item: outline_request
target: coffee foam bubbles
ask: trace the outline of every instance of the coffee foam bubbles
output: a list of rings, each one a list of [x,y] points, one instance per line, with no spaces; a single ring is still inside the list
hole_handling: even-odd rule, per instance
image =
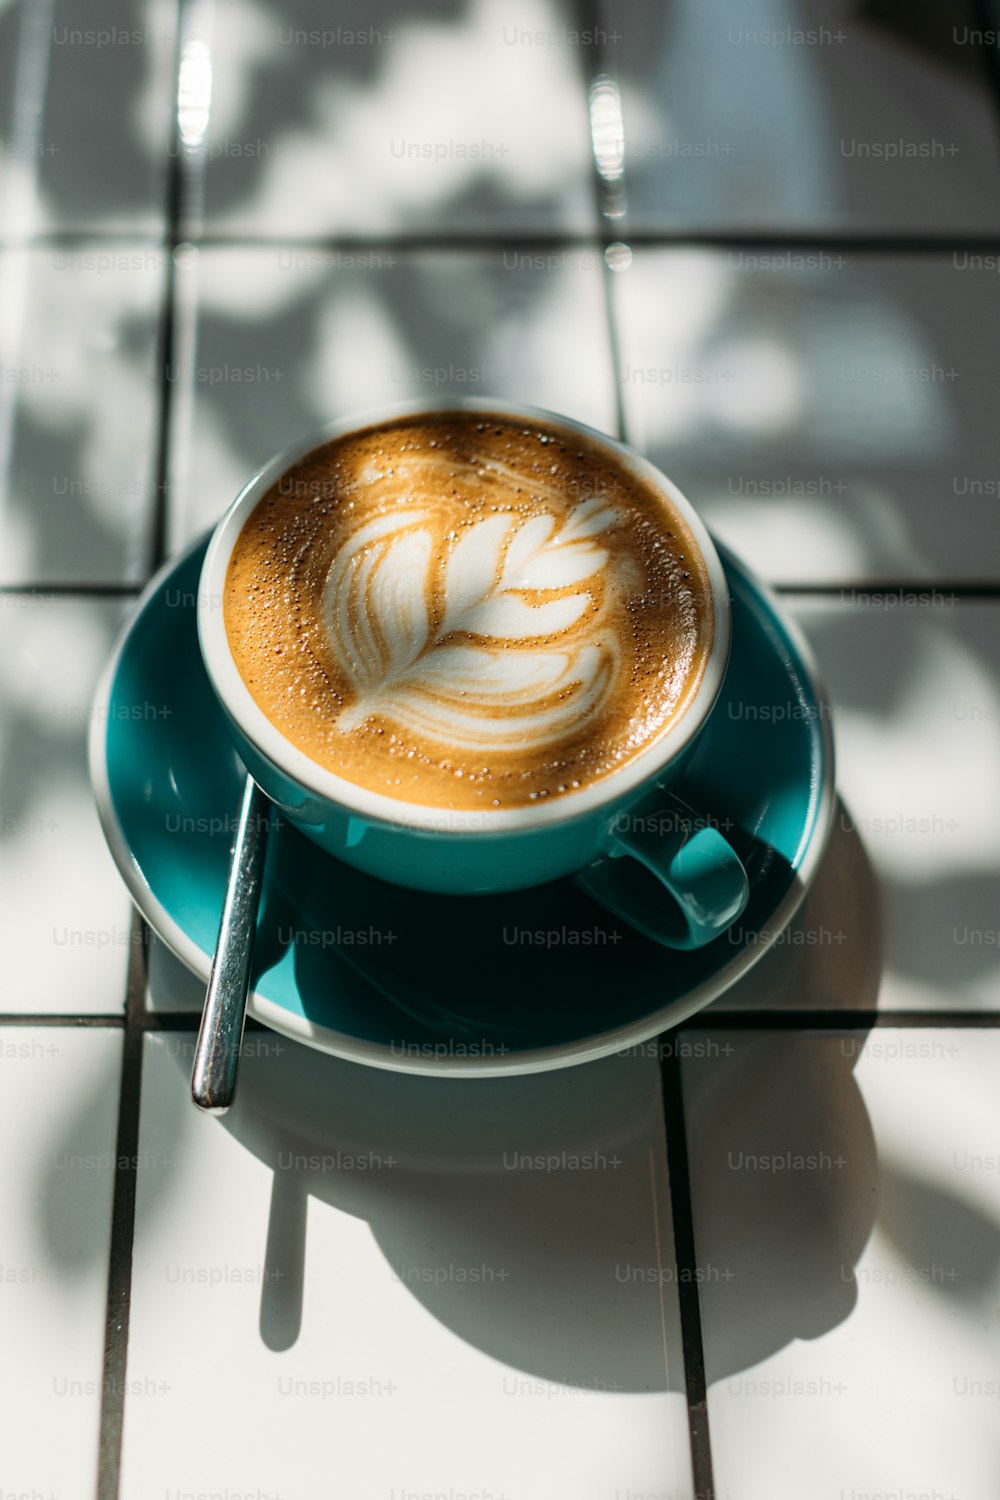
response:
[[[319,762],[373,790],[427,805],[489,808],[567,793],[615,769],[653,739],[684,706],[700,675],[712,634],[705,568],[676,512],[609,456],[552,431],[462,417],[413,419],[331,444],[296,467],[253,512],[236,544],[227,580],[226,622],[234,657],[254,696],[277,728]]]

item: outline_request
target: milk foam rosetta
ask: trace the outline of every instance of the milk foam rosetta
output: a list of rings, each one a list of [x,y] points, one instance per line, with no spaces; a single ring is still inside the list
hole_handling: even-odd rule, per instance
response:
[[[258,503],[237,539],[225,584],[225,620],[233,656],[255,700],[279,731],[318,762],[364,787],[424,805],[490,809],[566,795],[610,773],[645,747],[682,712],[700,679],[711,642],[710,593],[703,561],[681,519],[661,494],[634,476],[613,456],[555,428],[472,416],[413,417],[334,441],[299,463]]]

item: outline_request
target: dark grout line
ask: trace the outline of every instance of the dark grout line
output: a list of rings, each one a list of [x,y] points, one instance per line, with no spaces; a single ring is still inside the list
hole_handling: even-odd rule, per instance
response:
[[[192,1030],[197,1031],[202,1019],[202,1009],[189,1009],[173,1011],[153,1011],[146,1009],[140,1023],[143,1030],[150,1033],[169,1032]],[[274,1035],[278,1034],[252,1017],[248,1017],[245,1024],[245,1034],[267,1032]]]
[[[675,230],[632,230],[625,219],[611,238],[641,249],[699,248],[736,251],[811,253],[826,251],[832,254],[942,256],[960,253],[991,254],[1000,250],[1000,239],[995,235],[966,234],[948,235],[878,234],[859,232],[810,231],[796,230],[752,231],[687,228]]]
[[[66,581],[5,584],[0,585],[0,596],[73,598],[133,598],[138,596],[145,584],[140,583],[94,583]]]
[[[71,231],[37,234],[29,242],[0,239],[0,250],[60,248],[64,246],[93,244],[131,246],[146,245],[151,249],[171,251],[181,245],[224,250],[281,250],[354,254],[366,252],[398,254],[429,252],[499,251],[515,249],[603,251],[608,245],[622,241],[638,249],[692,248],[806,252],[828,251],[864,255],[917,255],[940,256],[958,253],[1000,254],[1000,236],[979,234],[884,234],[794,230],[748,231],[699,228],[648,230],[628,228],[627,219],[611,222],[593,232],[536,232],[529,229],[502,234],[469,232],[334,235],[309,237],[235,235],[209,229],[188,235],[177,224],[164,235]],[[180,175],[179,159],[171,157],[171,168]]]
[[[692,1015],[662,1035],[704,1029],[766,1030],[923,1029],[1000,1029],[1000,1011],[956,1010],[920,1010],[781,1009],[725,1010],[720,1001]],[[77,1015],[26,1013],[0,1013],[0,1027],[12,1028],[91,1029],[120,1029],[132,1025],[144,1032],[168,1032],[199,1028],[202,1012],[198,1008],[157,1012],[143,1008],[138,1015],[126,1017],[122,1014]],[[250,1016],[246,1023],[246,1032],[281,1034]]]
[[[166,1011],[161,1012],[148,1010],[144,1011],[141,1023],[144,1031],[151,1033],[165,1033],[188,1030],[197,1030],[200,1025],[202,1014],[201,1010]],[[248,1033],[256,1025],[248,1017],[245,1028]]]
[[[799,595],[838,600],[845,603],[863,605],[871,602],[881,609],[888,594],[927,596],[928,607],[943,607],[955,602],[994,602],[1000,599],[1000,584],[985,582],[952,582],[944,579],[914,579],[873,580],[826,583],[804,583],[784,582],[771,584],[772,590],[782,596]]]
[[[887,1029],[1000,1029],[1000,1011],[938,1010],[762,1009],[748,1010],[719,1008],[721,1001],[683,1020],[671,1030],[679,1032],[708,1029],[798,1030]],[[77,1015],[26,1013],[0,1013],[0,1027],[17,1028],[120,1029],[132,1024],[143,1032],[174,1031],[198,1028],[202,1014],[199,1008],[172,1011],[141,1010],[138,1015],[126,1017],[122,1014]],[[273,1029],[248,1016],[246,1032],[271,1033]]]
[[[694,1492],[699,1500],[714,1500],[715,1492],[707,1400],[707,1390],[698,1287],[697,1264],[680,1063],[676,1055],[672,1053],[660,1059],[661,1084],[677,1276],[676,1280],[681,1330]]]
[[[834,1031],[872,1029],[972,1029],[990,1030],[1000,1028],[1000,1012],[958,1010],[954,1011],[858,1010],[817,1009],[813,1010],[719,1010],[713,1006],[688,1018],[677,1027],[676,1031],[715,1030]]]
[[[18,1028],[117,1029],[133,1027],[144,1032],[169,1031],[198,1028],[203,1011],[194,1008],[174,1011],[153,1011],[145,1008],[144,1000],[133,1013],[86,1015],[29,1013],[0,1013],[0,1027]],[[150,929],[135,909],[133,914],[143,934],[142,940],[134,945],[140,948],[149,941]],[[269,1032],[273,1030],[253,1018],[247,1018],[246,1032]]]
[[[515,250],[546,252],[591,250],[594,254],[602,253],[609,240],[598,225],[593,231],[512,232],[508,234],[467,232],[423,233],[402,233],[389,236],[375,234],[321,236],[312,238],[256,237],[248,239],[205,230],[192,237],[179,236],[178,244],[192,245],[199,249],[226,250],[269,250],[308,254],[392,256],[431,253],[501,252]]]
[[[953,599],[964,602],[1000,602],[1000,582],[957,582],[944,579],[897,579],[836,582],[771,582],[770,587],[779,595],[838,599],[847,594],[862,596],[842,602],[864,604],[867,597],[875,596],[881,608],[879,597],[887,593],[924,594],[944,596],[938,603],[951,603]],[[0,584],[0,597],[135,600],[146,586],[143,582],[95,584],[67,582]],[[613,271],[605,267],[605,302],[616,398],[616,423],[619,434],[624,433],[619,346],[611,292]]]
[[[132,936],[141,938],[131,943],[126,992],[125,1021],[110,1253],[96,1500],[118,1500],[120,1487],[138,1166],[146,989],[150,930],[140,913],[134,910]],[[169,374],[174,355],[174,327],[176,300],[175,246],[181,211],[181,155],[177,108],[172,111],[167,155],[165,208],[167,249],[159,333],[160,399],[156,438],[155,469],[156,482],[149,548],[150,575],[161,565],[166,553],[167,514],[171,424],[171,385]],[[172,77],[179,81],[188,0],[176,0],[177,40]]]
[[[8,1013],[0,1015],[0,1027],[19,1027],[30,1028],[41,1027],[79,1029],[121,1029],[126,1025],[125,1014],[112,1014],[79,1016],[69,1015],[53,1015],[34,1013]]]
[[[0,229],[0,252],[7,250],[38,250],[81,249],[91,246],[114,247],[136,249],[163,250],[164,242],[162,230],[145,228],[130,232],[126,230],[109,230],[96,227],[90,229],[56,228],[31,231],[28,236],[7,236]]]
[[[132,938],[141,933],[141,941],[130,941],[125,1024],[120,1091],[107,1297],[98,1469],[97,1500],[116,1500],[119,1490],[125,1399],[132,1265],[140,1125],[143,1033],[139,1020],[144,1006],[148,948],[148,928],[136,910],[133,914]]]

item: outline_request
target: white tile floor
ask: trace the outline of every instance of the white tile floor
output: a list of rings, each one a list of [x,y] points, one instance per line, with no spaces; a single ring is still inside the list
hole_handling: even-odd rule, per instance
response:
[[[140,1174],[132,1287],[129,1381],[167,1389],[162,1397],[126,1401],[123,1494],[252,1488],[305,1500],[334,1462],[338,1491],[358,1496],[466,1492],[547,1500],[554,1492],[602,1500],[623,1485],[693,1500],[657,1067],[649,1058],[626,1057],[569,1073],[483,1084],[441,1083],[365,1071],[256,1032],[249,1040],[238,1105],[224,1123],[196,1117],[188,1098],[192,1043],[186,1032],[146,1037],[140,1158],[153,1163]],[[216,1403],[221,1381],[240,1422],[219,1424]],[[461,1149],[454,1149],[455,1110],[463,1119]],[[160,1442],[165,1426],[172,1434],[168,1459]]]
[[[1000,1000],[1000,955],[996,930],[1000,879],[1000,614],[997,603],[905,603],[929,592],[918,588],[866,605],[794,601],[794,613],[810,639],[831,694],[841,800],[830,848],[814,888],[772,955],[716,1004],[723,1009],[997,1010]]]
[[[335,233],[378,235],[417,230],[438,234],[589,229],[594,217],[585,79],[579,49],[559,36],[573,28],[572,9],[558,0],[478,0],[421,13],[389,0],[338,5],[335,16],[321,0],[299,0],[281,7],[252,6],[245,0],[219,0],[197,6],[189,45],[191,100],[185,112],[188,152],[204,171],[187,198],[186,233],[204,227],[230,234],[291,240]],[[524,33],[556,40],[518,43]],[[199,61],[212,48],[210,77]]]
[[[0,128],[4,148],[0,160],[0,242],[55,231],[98,231],[122,234],[157,234],[164,225],[165,151],[170,139],[177,35],[176,6],[168,0],[90,0],[85,10],[68,0],[11,0],[0,8]]]
[[[86,743],[96,682],[125,611],[124,603],[104,600],[0,593],[0,934],[4,956],[4,1012],[17,1014],[84,1015],[122,1013],[132,929],[130,902],[104,843],[90,789],[86,764]]]
[[[944,7],[840,0],[754,0],[734,8],[724,0],[679,0],[671,6],[650,6],[639,0],[602,5],[606,65],[622,91],[629,229],[956,233],[996,229],[1000,223],[1000,174],[986,67],[968,33],[985,24],[966,0]]]
[[[846,808],[841,824],[851,837],[859,836],[878,875],[883,932],[883,975],[880,1008],[997,1010],[1000,999],[1000,960],[996,936],[1000,872],[1000,611],[996,604],[961,603],[936,607],[828,609],[816,605],[798,609],[828,681],[835,707],[840,789]]]
[[[142,581],[148,573],[155,484],[156,415],[159,383],[157,333],[165,270],[164,250],[137,242],[82,242],[73,245],[0,250],[0,578],[0,582],[100,584]]]
[[[602,256],[597,249],[538,252],[518,247],[492,252],[321,251],[286,248],[187,251],[182,258],[180,281],[185,333],[176,366],[178,420],[172,470],[170,541],[179,546],[217,519],[257,466],[337,413],[411,399],[433,400],[466,395],[506,398],[565,412],[604,430],[614,429],[615,404],[601,276]]]
[[[821,584],[896,578],[996,580],[1000,566],[996,521],[1000,481],[991,370],[1000,323],[1000,277],[975,268],[966,252],[901,256],[735,247],[729,251],[640,250],[613,283],[621,321],[621,362],[628,435],[684,488],[719,534],[772,582]]]
[[[1000,1188],[997,1177],[996,1078],[1000,1049],[998,1033],[928,1029],[817,1036],[712,1032],[717,1054],[684,1064],[693,1195],[715,1469],[719,1490],[742,1500],[834,1500],[863,1495],[987,1496],[995,1479],[996,1328],[1000,1283]]]
[[[0,1030],[0,1134],[18,1149],[5,1151],[0,1180],[0,1311],[6,1357],[0,1369],[0,1398],[3,1408],[3,1486],[9,1494],[56,1495],[62,1500],[85,1500],[93,1494],[103,1380],[103,1358],[122,1037],[116,1030],[2,1026]]]
[[[90,1497],[100,1444],[108,1461],[98,1499],[336,1495],[701,1500],[775,1498],[993,1500],[997,1238],[996,1115],[1000,789],[995,361],[1000,305],[992,241],[972,252],[960,236],[1000,229],[996,108],[967,8],[757,2],[735,20],[713,2],[618,6],[595,53],[575,39],[583,16],[553,0],[338,9],[309,0],[183,0],[159,0],[0,0],[0,940],[0,1123],[16,1146],[0,1161],[0,1290],[5,1338],[0,1496]],[[89,802],[83,749],[95,677],[162,532],[171,551],[215,519],[256,465],[327,417],[393,398],[469,393],[542,403],[614,431],[620,397],[629,438],[664,465],[723,536],[790,597],[831,687],[843,803],[818,881],[787,936],[697,1029],[665,1040],[663,1073],[651,1054],[508,1084],[437,1084],[363,1071],[252,1031],[236,1110],[224,1121],[196,1117],[186,1095],[198,984],[154,944],[147,1006],[129,1010],[122,1116],[118,1104],[131,915]],[[128,1320],[105,1325],[111,1222],[127,1240],[132,1186],[137,1190]],[[587,87],[598,156],[627,215],[605,227],[634,246],[605,258],[598,242]],[[940,248],[844,250],[835,236],[939,235]],[[171,440],[165,514],[154,493],[163,401]],[[720,248],[654,242],[661,231],[731,236]],[[861,157],[852,145],[902,142],[929,152]],[[687,1158],[670,1080],[683,1058]],[[162,342],[163,296],[174,287],[172,343]],[[830,35],[803,46],[787,29],[825,27]],[[708,1383],[709,1440],[700,1425],[701,1369]],[[692,1203],[697,1267],[684,1261]]]

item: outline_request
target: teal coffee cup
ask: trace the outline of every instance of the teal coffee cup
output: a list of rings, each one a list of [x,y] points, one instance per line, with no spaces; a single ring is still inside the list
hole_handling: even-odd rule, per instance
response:
[[[625,446],[572,420],[528,407],[469,399],[396,405],[332,424],[277,457],[249,481],[216,527],[205,558],[197,604],[200,645],[208,675],[224,711],[233,743],[249,772],[287,820],[334,858],[387,881],[425,891],[472,895],[524,888],[572,875],[602,905],[656,941],[677,948],[698,948],[719,936],[739,917],[747,901],[748,881],[738,856],[713,823],[710,809],[692,810],[677,798],[676,786],[701,734],[705,733],[725,675],[730,646],[730,602],[723,568],[708,533],[689,503],[660,471]],[[439,415],[452,411],[496,420],[535,421],[604,450],[680,514],[699,549],[709,583],[713,636],[700,682],[683,711],[649,744],[614,771],[576,791],[523,807],[454,810],[405,802],[354,783],[314,761],[276,728],[248,689],[230,650],[222,604],[233,547],[251,512],[283,475],[310,452],[336,438],[408,415]]]

